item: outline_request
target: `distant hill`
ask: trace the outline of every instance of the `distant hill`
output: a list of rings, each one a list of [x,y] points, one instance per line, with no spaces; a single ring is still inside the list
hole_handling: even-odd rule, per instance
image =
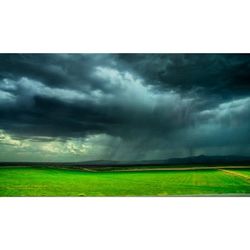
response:
[[[101,160],[90,161],[76,162],[0,162],[0,166],[12,166],[10,165],[17,166],[44,166],[48,165],[61,166],[84,166],[82,167],[101,166],[145,166],[150,165],[155,166],[187,165],[250,165],[250,156],[238,156],[234,155],[220,156],[212,156],[201,155],[197,156],[180,158],[174,158],[159,160],[154,160],[132,161],[123,161]]]
[[[178,158],[172,158],[167,160],[168,164],[229,164],[234,163],[238,164],[239,163],[250,163],[250,157],[246,156],[238,156],[234,155],[222,156],[211,156],[201,155],[199,156],[192,157]]]
[[[171,165],[200,164],[212,165],[217,164],[250,164],[250,156],[238,156],[234,155],[222,156],[211,156],[202,155],[198,156],[191,157],[177,158],[172,158],[160,160],[155,160],[133,161],[110,161],[106,160],[96,161],[91,161],[78,163],[76,164],[91,165],[100,165],[98,166],[107,165],[113,165],[111,166],[120,165]]]

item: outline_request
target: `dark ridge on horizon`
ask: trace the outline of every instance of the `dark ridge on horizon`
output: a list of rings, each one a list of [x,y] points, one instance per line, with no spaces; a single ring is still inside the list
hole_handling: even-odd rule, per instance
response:
[[[236,165],[234,164],[250,165],[250,156],[231,155],[223,156],[212,156],[201,155],[197,156],[178,158],[172,158],[160,160],[152,160],[124,161],[102,160],[91,161],[73,162],[14,162],[0,162],[0,166],[26,166],[24,165],[31,166],[48,166],[46,165],[55,166],[70,166],[95,167],[118,166],[116,167],[123,166],[151,166],[149,165],[157,166],[161,166],[184,165],[197,165],[201,164],[206,165],[224,165],[229,164]]]

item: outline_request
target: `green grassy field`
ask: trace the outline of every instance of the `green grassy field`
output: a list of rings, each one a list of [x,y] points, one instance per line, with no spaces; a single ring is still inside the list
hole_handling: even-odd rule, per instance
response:
[[[184,170],[162,171],[124,172],[95,172],[50,168],[43,167],[39,168],[25,167],[4,167],[0,169],[0,196],[156,196],[179,195],[231,195],[250,194],[250,169],[240,170],[232,170],[228,173],[222,170]]]

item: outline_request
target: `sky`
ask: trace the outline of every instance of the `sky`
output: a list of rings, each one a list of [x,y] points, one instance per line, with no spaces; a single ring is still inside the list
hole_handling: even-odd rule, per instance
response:
[[[203,155],[250,155],[250,54],[60,54],[0,54],[0,161],[64,161],[113,160],[150,160]]]

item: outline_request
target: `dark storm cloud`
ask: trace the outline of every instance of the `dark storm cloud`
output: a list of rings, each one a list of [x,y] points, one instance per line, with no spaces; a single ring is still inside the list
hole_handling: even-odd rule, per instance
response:
[[[125,90],[118,85],[111,85],[108,79],[101,79],[93,76],[94,67],[103,66],[116,67],[115,56],[103,55],[24,55],[1,55],[1,71],[2,79],[11,79],[12,83],[2,84],[0,88],[7,93],[12,95],[15,100],[15,104],[6,106],[2,106],[1,115],[2,125],[4,129],[13,130],[17,132],[42,135],[57,136],[75,136],[84,135],[89,132],[107,132],[111,134],[119,134],[120,130],[133,128],[134,125],[147,124],[148,127],[157,121],[155,125],[161,126],[162,119],[160,110],[153,110],[150,115],[143,107],[137,107],[137,102],[133,108],[133,102],[124,98],[119,100],[115,97]],[[62,90],[73,89],[79,94],[91,95],[91,91],[98,89],[104,94],[108,92],[108,94],[114,95],[113,101],[105,103],[95,103],[95,97],[80,101],[74,100],[70,103],[58,99],[59,96],[45,96],[49,93],[44,92],[44,85],[49,86],[51,92],[58,88]],[[31,81],[28,86],[25,81],[19,80],[24,77]],[[34,92],[32,84],[41,90]],[[132,106],[126,104],[127,100],[131,102]],[[171,122],[170,120],[164,127],[168,127]],[[72,94],[69,91],[66,95]],[[132,114],[130,110],[135,110]],[[137,118],[133,118],[133,113]],[[42,82],[43,87],[39,86]]]
[[[249,146],[250,132],[248,122],[250,115],[250,56],[232,54],[103,54],[0,54],[0,127],[17,138],[29,137],[36,141],[50,141],[53,137],[64,141],[68,138],[85,138],[89,135],[106,134],[116,138],[121,138],[115,148],[109,151],[109,157],[133,159],[140,158],[148,158],[181,155],[192,153],[210,153],[212,149],[217,150],[219,146],[226,152],[235,153],[243,146]],[[112,145],[113,141],[109,140],[107,144]]]
[[[15,54],[2,54],[0,57],[0,63],[1,77],[4,78],[18,79],[19,78],[25,76],[32,78],[38,79],[46,83],[50,84],[59,85],[63,83],[68,80],[65,72],[61,69],[60,65],[57,65],[55,60],[53,56],[41,54],[42,55],[22,54],[17,55]]]
[[[224,97],[231,97],[237,95],[248,95],[250,92],[250,58],[248,54],[167,54],[123,54],[118,56],[121,61],[126,62],[127,66],[133,69],[140,74],[144,75],[148,80],[162,88],[173,88],[183,92],[188,91],[196,91],[205,94],[207,93]]]
[[[0,78],[18,79],[22,77],[25,77],[39,81],[52,87],[57,87],[69,89],[73,88],[74,89],[82,88],[89,89],[106,87],[100,85],[89,73],[94,66],[103,65],[112,65],[113,63],[109,55],[101,54],[0,54]]]

